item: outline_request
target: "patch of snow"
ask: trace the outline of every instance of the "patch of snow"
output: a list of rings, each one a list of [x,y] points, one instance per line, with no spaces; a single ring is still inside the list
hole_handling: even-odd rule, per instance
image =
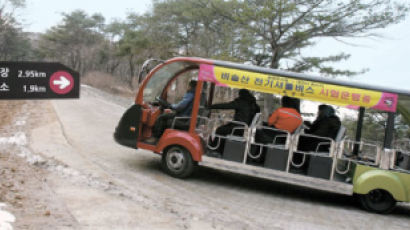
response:
[[[15,222],[15,216],[8,212],[2,209],[7,205],[3,203],[0,203],[0,230],[13,230],[12,224],[11,223]]]
[[[16,151],[16,155],[26,160],[30,164],[47,170],[51,172],[54,172],[63,177],[68,179],[72,179],[73,181],[85,184],[94,188],[98,188],[106,191],[110,191],[115,194],[120,192],[111,184],[102,180],[102,179],[96,176],[92,175],[85,175],[79,171],[76,170],[53,159],[47,159],[41,156],[34,153],[29,149],[23,146],[18,146],[18,151]]]
[[[23,132],[19,132],[10,137],[0,137],[0,144],[9,144],[23,146],[27,144],[27,138],[25,133]]]
[[[58,173],[62,177],[73,179],[78,182],[87,184],[87,185],[105,190],[111,190],[115,191],[115,188],[110,184],[105,182],[99,178],[95,176],[91,175],[85,175],[78,171],[69,167],[66,165],[62,164],[54,159],[49,159],[37,154],[33,153],[30,149],[26,147],[28,140],[26,134],[23,132],[16,132],[13,136],[9,137],[0,137],[0,147],[10,149],[11,146],[13,146],[12,151],[19,157],[23,158],[28,163],[35,166],[40,167],[49,171]],[[0,230],[3,230],[2,226],[0,226]]]
[[[23,126],[27,123],[26,122],[25,120],[19,120],[15,122],[15,125],[18,126]]]
[[[17,155],[22,158],[26,159],[26,160],[29,164],[34,165],[40,166],[45,164],[48,162],[44,158],[38,155],[32,153],[29,149],[25,148],[22,147]]]
[[[92,87],[90,86],[85,84],[81,84],[81,88],[82,87],[90,89],[94,87]]]

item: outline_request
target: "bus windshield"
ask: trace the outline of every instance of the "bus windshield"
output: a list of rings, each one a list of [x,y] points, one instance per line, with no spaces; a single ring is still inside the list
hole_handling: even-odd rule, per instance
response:
[[[155,97],[160,95],[163,90],[171,78],[175,76],[177,73],[191,65],[192,65],[192,63],[184,62],[174,62],[163,67],[156,72],[149,80],[144,90],[143,95],[144,101],[154,101]]]

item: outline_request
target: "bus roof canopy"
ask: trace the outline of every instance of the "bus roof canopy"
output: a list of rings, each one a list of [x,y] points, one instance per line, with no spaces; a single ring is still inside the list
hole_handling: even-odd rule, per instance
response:
[[[199,71],[198,80],[212,82],[219,86],[237,88],[242,88],[260,92],[284,95],[298,98],[354,108],[362,107],[375,109],[390,112],[396,112],[396,109],[404,107],[402,103],[398,104],[399,96],[410,97],[410,91],[406,90],[391,89],[387,88],[368,85],[350,81],[337,80],[328,78],[319,77],[254,66],[229,62],[198,58],[178,57],[166,61],[163,65],[178,62],[192,63],[199,66]]]

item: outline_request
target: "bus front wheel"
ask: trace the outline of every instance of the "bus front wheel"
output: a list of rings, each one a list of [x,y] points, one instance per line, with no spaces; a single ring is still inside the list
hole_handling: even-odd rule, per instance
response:
[[[193,171],[194,167],[194,163],[191,154],[184,148],[180,146],[171,146],[165,150],[162,156],[162,166],[165,172],[170,175],[177,178],[185,178],[191,175]]]
[[[363,208],[369,211],[382,214],[389,213],[393,210],[396,204],[396,201],[389,192],[379,189],[378,189],[370,191],[368,194],[363,195],[359,195],[359,200]]]

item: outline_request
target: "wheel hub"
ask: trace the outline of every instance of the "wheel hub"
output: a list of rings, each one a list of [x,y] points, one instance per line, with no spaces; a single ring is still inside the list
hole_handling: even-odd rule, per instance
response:
[[[384,196],[380,191],[376,190],[375,191],[371,191],[369,195],[369,199],[370,198],[372,202],[380,202],[384,200]]]
[[[167,163],[170,169],[172,169],[176,171],[178,171],[182,169],[184,164],[184,157],[182,152],[178,151],[171,151],[173,152],[169,152],[167,156]]]

